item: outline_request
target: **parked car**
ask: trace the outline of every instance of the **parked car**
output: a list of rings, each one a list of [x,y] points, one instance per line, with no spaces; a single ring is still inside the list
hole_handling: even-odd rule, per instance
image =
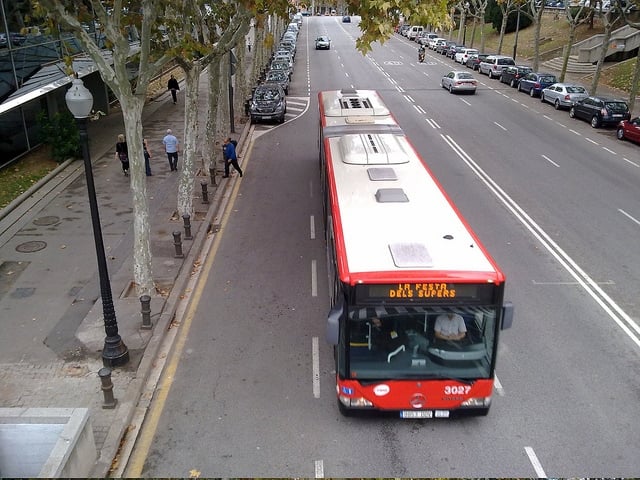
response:
[[[449,47],[445,53],[446,58],[447,57],[455,60],[455,54],[467,47],[460,45],[451,45]]]
[[[509,66],[503,69],[500,78],[500,82],[508,84],[513,88],[515,88],[522,77],[530,73],[533,71],[531,67],[523,65],[515,65],[513,66]]]
[[[280,124],[284,122],[286,110],[286,96],[284,90],[280,85],[273,83],[266,83],[256,87],[252,97],[249,110],[251,123],[255,123],[259,121],[270,120],[277,120]]]
[[[479,69],[479,64],[490,55],[486,54],[478,53],[480,54],[475,54],[470,56],[466,63],[467,68],[470,68],[475,71]]]
[[[270,63],[269,69],[273,71],[282,71],[286,73],[289,77],[290,78],[291,77],[293,72],[293,68],[289,65],[288,61],[284,60],[275,60]]]
[[[519,92],[526,92],[532,97],[539,96],[543,89],[557,82],[557,79],[555,75],[549,73],[535,72],[527,74],[519,80],[517,88]]]
[[[570,118],[578,118],[590,121],[592,127],[597,128],[604,125],[617,125],[621,121],[630,119],[630,114],[628,106],[625,101],[608,97],[590,96],[582,100],[577,101],[570,109],[569,114]]]
[[[279,70],[269,70],[266,74],[264,83],[275,83],[281,86],[284,91],[287,96],[289,92],[289,87],[290,81],[289,76],[286,72]]]
[[[406,33],[407,38],[410,40],[415,40],[417,36],[418,35],[424,31],[424,27],[422,26],[417,26],[415,25],[410,27],[410,28]]]
[[[456,42],[452,41],[446,41],[443,43],[439,43],[436,47],[436,53],[439,53],[443,55],[446,55],[448,51],[452,46],[454,47],[456,46]]]
[[[342,17],[342,23],[351,23],[351,17],[347,15],[346,15]]]
[[[512,57],[500,55],[488,55],[479,65],[478,71],[482,74],[487,74],[491,78],[498,78],[501,74],[503,69],[509,66],[515,65],[515,62]]]
[[[467,92],[473,94],[476,92],[477,85],[477,81],[471,73],[467,71],[451,71],[441,78],[441,87],[448,89],[450,93],[461,92]]]
[[[418,43],[421,45],[428,45],[428,42],[432,39],[439,38],[438,34],[429,32],[422,32],[416,41]]]
[[[556,110],[563,108],[570,108],[577,101],[586,98],[589,94],[587,90],[582,85],[571,83],[556,83],[542,90],[540,97],[542,102],[547,102],[554,105]]]
[[[438,44],[438,43],[442,43],[446,42],[446,39],[439,37],[435,37],[430,39],[427,43],[428,48],[432,49],[430,50],[435,50]]]
[[[272,61],[284,61],[288,63],[291,70],[293,70],[294,62],[293,57],[290,52],[286,51],[282,51],[278,50],[274,55],[272,59]]]
[[[636,118],[628,120],[624,120],[619,123],[617,130],[617,138],[621,140],[627,139],[635,142],[640,144],[640,117],[636,117]]]
[[[330,49],[331,41],[329,37],[324,35],[316,38],[315,43],[315,48],[316,50],[323,49],[329,50]]]
[[[465,48],[464,47],[457,51],[454,57],[454,61],[461,64],[465,64],[469,57],[469,56],[474,55],[479,53],[477,49]]]

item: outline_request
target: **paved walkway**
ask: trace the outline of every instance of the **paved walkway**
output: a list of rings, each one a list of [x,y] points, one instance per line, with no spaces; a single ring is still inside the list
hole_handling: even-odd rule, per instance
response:
[[[27,194],[0,212],[0,390],[0,407],[19,407],[89,408],[95,440],[100,457],[92,477],[105,477],[131,419],[162,339],[168,329],[193,269],[210,225],[216,222],[215,216],[230,180],[217,177],[218,189],[209,188],[209,205],[202,203],[200,180],[210,181],[208,176],[197,176],[194,202],[195,214],[191,221],[193,240],[182,240],[183,258],[176,258],[172,232],[181,231],[184,238],[183,220],[175,218],[178,173],[170,171],[161,140],[170,127],[184,146],[184,96],[174,106],[167,92],[144,107],[143,128],[152,153],[152,177],[147,177],[154,279],[161,293],[151,299],[152,330],[142,330],[141,305],[133,287],[132,257],[133,245],[131,194],[129,184],[114,156],[117,135],[125,132],[121,114],[113,114],[89,124],[90,147],[108,267],[120,335],[130,351],[130,363],[113,371],[114,396],[119,400],[115,409],[103,409],[103,394],[97,373],[102,367],[101,352],[105,338],[95,250],[84,170],[82,161],[68,162]],[[235,124],[241,149],[248,128]],[[199,114],[203,127],[207,101],[202,100]],[[201,92],[207,92],[207,74],[201,77]]]

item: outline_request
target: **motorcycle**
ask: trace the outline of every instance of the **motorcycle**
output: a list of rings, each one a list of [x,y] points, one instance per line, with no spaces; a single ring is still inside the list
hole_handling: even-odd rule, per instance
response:
[[[421,51],[418,54],[418,61],[419,63],[423,63],[425,58],[425,53]]]

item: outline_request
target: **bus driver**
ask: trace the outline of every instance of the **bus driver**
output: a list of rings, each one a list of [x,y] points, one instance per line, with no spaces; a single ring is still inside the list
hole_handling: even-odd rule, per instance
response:
[[[465,337],[467,330],[463,317],[461,315],[450,312],[445,314],[440,314],[436,319],[434,328],[435,338],[443,340],[460,340]]]

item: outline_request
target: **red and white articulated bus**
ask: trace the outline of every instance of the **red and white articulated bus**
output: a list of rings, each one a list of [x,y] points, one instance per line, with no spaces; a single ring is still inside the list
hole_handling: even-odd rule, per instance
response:
[[[492,397],[500,329],[509,328],[513,320],[513,304],[504,301],[505,277],[402,131],[376,91],[344,89],[319,92],[320,128],[320,163],[324,193],[324,204],[331,310],[328,316],[327,341],[334,346],[338,407],[345,416],[357,410],[395,411],[403,418],[446,418],[461,414],[487,415]]]

